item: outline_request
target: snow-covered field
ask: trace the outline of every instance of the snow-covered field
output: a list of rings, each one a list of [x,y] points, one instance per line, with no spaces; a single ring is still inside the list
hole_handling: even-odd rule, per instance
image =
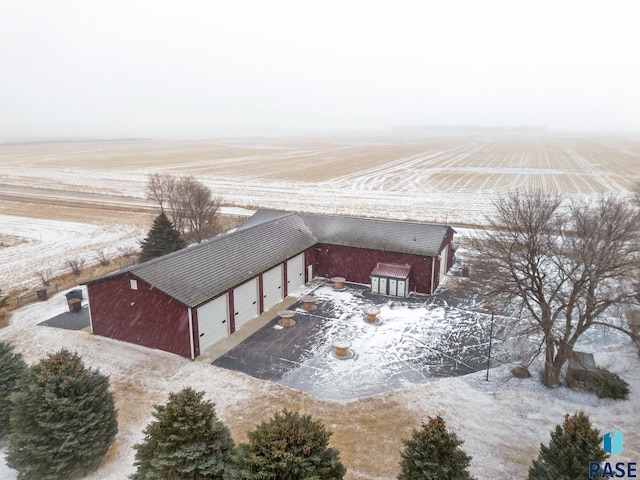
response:
[[[434,139],[276,139],[185,142],[148,141],[0,146],[0,289],[37,285],[37,270],[63,271],[66,258],[76,255],[92,260],[96,249],[135,245],[149,227],[152,205],[143,198],[148,173],[194,174],[230,207],[247,208],[261,207],[446,222],[453,225],[481,223],[496,195],[514,190],[541,189],[589,199],[603,193],[626,196],[634,183],[640,181],[640,141],[630,139],[449,137]],[[35,325],[68,308],[62,292],[44,303],[31,304],[15,312],[9,326],[0,330],[0,339],[11,341],[31,364],[63,346],[79,351],[87,363],[110,375],[119,410],[119,435],[102,468],[88,479],[122,479],[132,472],[133,456],[131,446],[142,438],[141,431],[150,419],[151,405],[166,401],[168,393],[190,384],[216,402],[220,418],[228,424],[236,441],[243,441],[247,431],[282,407],[301,409],[322,419],[334,433],[332,444],[340,449],[350,479],[392,479],[396,476],[402,440],[428,416],[440,414],[465,442],[464,449],[473,456],[471,472],[479,478],[523,478],[541,442],[548,442],[549,432],[567,414],[583,408],[602,432],[615,428],[625,435],[625,450],[615,461],[640,460],[640,361],[629,344],[601,345],[595,350],[596,362],[622,374],[632,387],[630,399],[621,403],[563,389],[542,388],[537,378],[517,380],[510,377],[508,365],[492,369],[489,383],[484,381],[484,372],[439,380],[353,401],[319,399],[289,388],[210,365],[88,334]],[[17,476],[0,461],[0,478],[11,480]],[[365,356],[364,345],[356,345],[361,357]],[[384,310],[382,318],[392,318],[393,312]]]
[[[229,214],[247,214],[242,208],[272,208],[399,219],[444,222],[454,225],[482,224],[495,196],[513,191],[536,190],[561,193],[567,197],[592,198],[601,194],[627,195],[632,186],[640,180],[640,143],[637,139],[565,137],[513,135],[502,137],[485,136],[357,138],[237,139],[210,141],[127,141],[0,145],[0,214],[5,215],[0,226],[0,237],[19,231],[29,218],[71,221],[74,225],[47,224],[47,234],[33,238],[28,228],[23,231],[28,245],[0,248],[0,277],[9,279],[0,288],[38,285],[32,273],[41,267],[21,264],[16,271],[14,257],[26,255],[31,263],[57,256],[64,237],[70,238],[68,254],[80,253],[83,244],[87,261],[94,259],[94,251],[106,244],[135,244],[149,228],[155,207],[145,199],[145,186],[149,173],[193,174],[223,200]],[[63,262],[45,260],[45,266],[63,268]],[[104,236],[96,233],[95,224],[105,230]]]
[[[8,279],[3,288],[20,285],[37,286],[33,274],[40,266],[15,266],[15,257],[27,254],[32,264],[42,257],[56,257],[65,237],[70,238],[68,255],[78,253],[84,244],[87,260],[93,259],[95,250],[106,244],[136,244],[152,221],[153,205],[145,199],[145,186],[149,173],[193,174],[223,200],[230,214],[238,213],[232,207],[272,208],[399,219],[410,219],[453,224],[482,224],[495,196],[516,190],[542,190],[577,197],[591,198],[601,194],[627,195],[632,185],[640,180],[640,141],[622,138],[594,138],[511,135],[506,137],[460,136],[426,138],[236,139],[213,141],[127,141],[0,145],[0,214],[4,214],[0,228],[0,237],[20,230],[28,218],[71,221],[75,225],[47,224],[47,234],[33,238],[28,228],[24,232],[27,246],[0,248],[0,276]],[[99,225],[106,231],[102,237],[92,226]],[[55,260],[45,260],[46,267],[55,267]],[[57,263],[62,270],[64,259]]]

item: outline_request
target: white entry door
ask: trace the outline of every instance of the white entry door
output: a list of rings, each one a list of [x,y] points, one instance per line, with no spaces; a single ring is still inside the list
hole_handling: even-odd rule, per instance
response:
[[[396,296],[397,296],[397,279],[391,278],[390,278],[388,282],[389,290],[389,295]]]
[[[372,276],[371,279],[371,292],[374,293],[378,293],[379,289],[379,277],[375,276]]]
[[[227,296],[226,294],[202,306],[197,308],[197,316],[199,340],[200,352],[201,354],[209,347],[218,341],[228,336],[229,317]]]
[[[310,263],[307,267],[307,280],[309,283],[312,279],[313,281],[313,265],[311,264]]]
[[[263,285],[263,310],[265,311],[283,299],[283,274],[282,265],[279,265],[264,273],[262,277]]]
[[[378,293],[386,295],[387,293],[387,278],[385,277],[380,277],[379,282],[379,289]]]
[[[440,258],[439,281],[439,283],[441,283],[445,276],[447,272],[448,254],[448,246],[447,246],[441,251]]]
[[[248,321],[255,317],[259,314],[258,291],[258,280],[257,277],[237,287],[233,291],[234,317],[236,331],[240,328]]]
[[[287,295],[289,295],[295,290],[304,284],[304,253],[303,253],[293,258],[288,260],[286,264],[287,268]]]

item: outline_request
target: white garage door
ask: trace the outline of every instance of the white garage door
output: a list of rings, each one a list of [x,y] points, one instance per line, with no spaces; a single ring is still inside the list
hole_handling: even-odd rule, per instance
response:
[[[263,274],[263,307],[265,311],[283,299],[283,290],[282,286],[283,280],[283,274],[282,265],[279,265]]]
[[[303,253],[287,261],[287,294],[289,295],[295,290],[304,284],[304,253]]]
[[[198,308],[197,313],[200,353],[202,353],[209,347],[218,341],[228,336],[228,329],[229,321],[227,296],[226,294]]]
[[[258,279],[255,278],[233,289],[233,295],[235,328],[236,330],[242,327],[245,323],[259,314],[258,291]]]

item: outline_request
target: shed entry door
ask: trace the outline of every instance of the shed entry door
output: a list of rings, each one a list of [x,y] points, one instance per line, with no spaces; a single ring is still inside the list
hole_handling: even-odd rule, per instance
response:
[[[283,274],[282,265],[279,265],[264,273],[262,278],[263,284],[263,310],[265,311],[283,299]]]
[[[371,279],[371,292],[374,293],[378,293],[379,289],[379,277],[375,276],[372,276]]]
[[[259,314],[258,291],[258,280],[257,277],[233,289],[235,330],[240,328],[247,322]]]
[[[379,289],[378,293],[386,295],[387,293],[387,278],[385,277],[380,277],[379,282]]]
[[[397,291],[397,283],[398,283],[397,279],[391,278],[390,277],[388,281],[389,291],[389,295],[396,296],[397,296],[398,292]]]
[[[406,297],[407,295],[407,289],[406,291],[407,281],[405,280],[398,280],[397,285],[397,295],[402,297]]]
[[[304,253],[303,253],[293,258],[288,260],[286,264],[287,268],[287,295],[289,295],[295,290],[304,284]]]
[[[209,347],[220,340],[228,336],[228,329],[229,321],[227,296],[226,294],[202,306],[197,309],[197,316],[199,340],[200,352],[201,354]]]

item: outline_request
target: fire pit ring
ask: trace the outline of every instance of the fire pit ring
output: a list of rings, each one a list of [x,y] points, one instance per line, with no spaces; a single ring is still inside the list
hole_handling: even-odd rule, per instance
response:
[[[295,319],[294,321],[293,317],[295,314],[295,312],[291,310],[283,310],[278,312],[278,316],[281,317],[279,321],[278,320],[278,324],[284,327],[290,327],[296,324]]]
[[[354,352],[350,349],[352,342],[345,338],[339,338],[334,341],[332,345],[334,349],[332,352],[332,354],[335,358],[343,360],[353,358]]]

